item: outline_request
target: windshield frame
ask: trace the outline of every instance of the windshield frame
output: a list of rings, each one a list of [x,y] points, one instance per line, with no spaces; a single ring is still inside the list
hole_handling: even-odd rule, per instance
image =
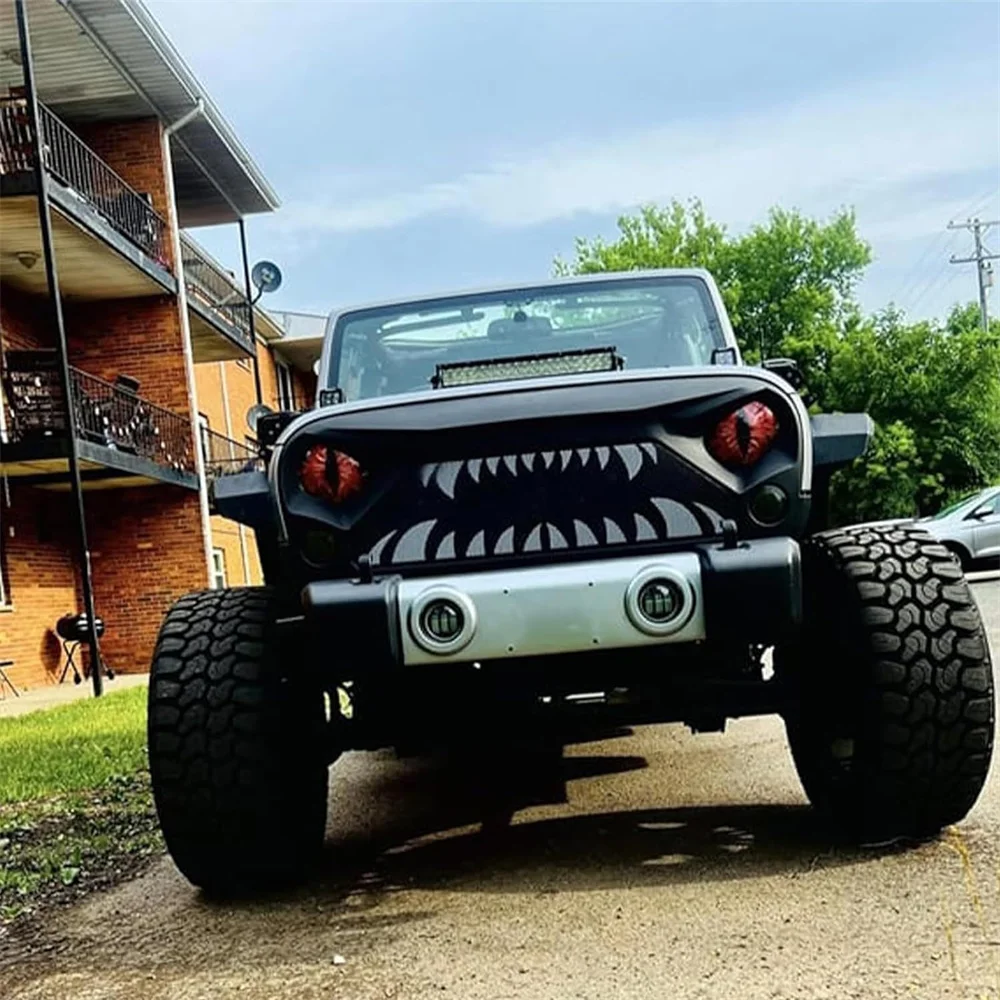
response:
[[[335,311],[329,317],[322,351],[317,392],[340,390],[340,370],[345,332],[349,323],[377,316],[390,310],[427,311],[453,309],[460,300],[476,297],[503,302],[505,298],[538,297],[563,295],[575,287],[588,292],[619,289],[623,285],[661,284],[666,280],[701,282],[710,329],[720,348],[734,348],[738,364],[742,364],[737,343],[718,289],[708,273],[702,269],[686,268],[579,275],[526,285],[501,285],[421,297],[397,299]]]

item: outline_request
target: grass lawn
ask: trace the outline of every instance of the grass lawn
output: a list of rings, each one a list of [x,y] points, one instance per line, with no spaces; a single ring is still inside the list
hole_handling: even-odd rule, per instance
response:
[[[38,910],[49,903],[73,899],[93,888],[107,886],[139,869],[148,858],[162,851],[146,770],[145,727],[146,695],[144,688],[133,689],[0,721],[0,887],[0,926]]]

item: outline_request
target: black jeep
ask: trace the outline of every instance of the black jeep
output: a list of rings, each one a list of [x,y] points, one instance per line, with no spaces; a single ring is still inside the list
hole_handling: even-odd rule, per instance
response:
[[[984,628],[959,566],[946,549],[912,526],[825,529],[829,475],[864,452],[873,427],[866,414],[808,415],[790,362],[744,365],[717,290],[708,273],[689,270],[586,277],[352,309],[331,317],[320,365],[317,407],[305,414],[266,414],[258,423],[268,469],[217,479],[213,499],[219,512],[254,528],[267,586],[195,593],[180,599],[166,616],[152,664],[149,716],[150,767],[161,824],[174,861],[192,882],[211,887],[258,884],[295,875],[315,855],[323,840],[329,764],[345,749],[490,746],[516,731],[566,734],[586,725],[683,722],[698,731],[721,730],[729,717],[780,712],[809,799],[837,830],[865,841],[926,837],[966,815],[988,775],[994,727],[992,675]]]

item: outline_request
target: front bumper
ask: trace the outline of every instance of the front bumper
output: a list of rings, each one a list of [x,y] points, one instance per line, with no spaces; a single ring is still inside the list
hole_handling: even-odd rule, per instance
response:
[[[781,537],[744,542],[728,548],[716,542],[658,555],[555,564],[549,566],[415,578],[388,576],[365,582],[346,580],[316,582],[305,586],[302,597],[305,614],[319,641],[325,636],[350,637],[372,671],[391,666],[425,666],[449,662],[494,662],[509,659],[704,641],[777,643],[801,622],[801,576],[799,547],[793,539]],[[671,581],[677,609],[670,621],[651,625],[637,604],[642,585],[653,580]],[[449,642],[435,642],[423,626],[429,606],[443,600],[458,608],[462,632]]]

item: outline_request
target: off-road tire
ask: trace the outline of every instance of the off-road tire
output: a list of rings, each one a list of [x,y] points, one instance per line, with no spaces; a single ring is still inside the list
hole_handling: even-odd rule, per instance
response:
[[[297,679],[304,672],[293,641],[278,632],[274,593],[267,587],[197,592],[179,599],[168,612],[156,644],[150,676],[148,723],[149,758],[154,798],[166,844],[177,866],[190,881],[208,890],[225,892],[271,886],[297,879],[322,847],[326,813],[327,767],[320,738],[323,721],[323,695]]]
[[[908,526],[846,528],[816,535],[803,544],[805,622],[800,641],[776,660],[787,695],[786,723],[794,759],[806,793],[820,813],[853,838],[870,841],[928,837],[964,817],[975,802],[987,778],[994,735],[994,693],[989,648],[979,612],[958,564],[947,550],[922,531]]]

